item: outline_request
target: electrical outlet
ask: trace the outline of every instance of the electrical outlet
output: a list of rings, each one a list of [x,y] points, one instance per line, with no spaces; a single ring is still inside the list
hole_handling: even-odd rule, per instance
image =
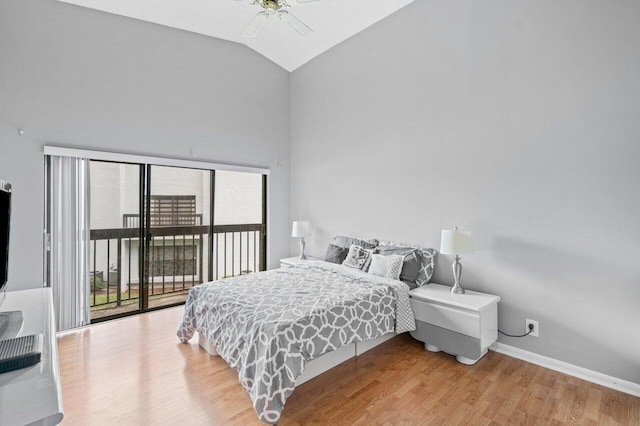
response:
[[[525,333],[529,332],[530,328],[530,325],[533,325],[533,329],[529,335],[530,336],[535,337],[539,337],[539,328],[538,321],[529,319],[526,319],[525,326]]]

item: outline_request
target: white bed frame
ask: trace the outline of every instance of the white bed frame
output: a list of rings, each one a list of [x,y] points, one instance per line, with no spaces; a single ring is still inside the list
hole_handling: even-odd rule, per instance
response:
[[[360,355],[388,340],[397,335],[393,332],[384,335],[379,338],[351,344],[340,348],[336,350],[323,355],[307,363],[304,372],[300,375],[296,381],[296,387],[314,378],[345,361]],[[212,356],[219,356],[214,346],[200,333],[198,333],[198,340],[199,346]]]

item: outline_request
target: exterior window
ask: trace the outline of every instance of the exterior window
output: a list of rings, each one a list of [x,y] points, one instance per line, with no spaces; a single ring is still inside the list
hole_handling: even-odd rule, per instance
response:
[[[266,177],[260,174],[100,161],[90,161],[90,168],[90,245],[90,274],[89,278],[91,319],[96,321],[164,306],[172,306],[184,302],[190,288],[204,282],[264,270],[266,262]]]

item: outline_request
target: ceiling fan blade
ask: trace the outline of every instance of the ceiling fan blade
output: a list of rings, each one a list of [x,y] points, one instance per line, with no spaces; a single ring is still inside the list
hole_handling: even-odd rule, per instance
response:
[[[269,16],[264,12],[259,12],[248,25],[243,34],[244,36],[249,37],[254,37],[258,32],[267,18]]]
[[[292,28],[302,36],[306,36],[312,32],[312,29],[305,24],[293,15],[288,12],[286,14],[288,23]]]

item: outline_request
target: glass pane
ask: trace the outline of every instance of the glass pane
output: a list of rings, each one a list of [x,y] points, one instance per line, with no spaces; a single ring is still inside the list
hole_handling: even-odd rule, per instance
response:
[[[183,302],[190,288],[200,283],[214,279],[250,273],[263,269],[264,248],[261,244],[265,230],[262,220],[262,175],[236,172],[215,171],[215,220],[212,258],[209,249],[211,180],[213,171],[161,166],[150,166],[150,197],[148,201],[150,222],[148,228],[150,239],[148,250],[148,308],[153,308]],[[91,161],[91,275],[89,280],[91,288],[92,320],[139,310],[140,298],[144,300],[147,295],[140,294],[139,263],[141,248],[139,237],[141,223],[139,165]],[[213,273],[209,277],[209,264]]]
[[[215,225],[245,224],[258,224],[262,222],[262,175],[253,173],[234,172],[224,171],[216,171],[215,180],[215,210],[214,219]]]
[[[260,271],[261,236],[264,229],[262,222],[262,175],[251,173],[215,171],[214,252],[214,264],[213,269],[214,279],[218,279]]]
[[[90,210],[91,238],[90,255],[90,275],[89,279],[90,291],[91,320],[139,310],[139,275],[138,264],[140,243],[138,226],[139,214],[139,165],[94,161],[90,161],[90,185],[91,189]]]
[[[193,286],[206,281],[209,260],[208,253],[208,240],[210,211],[211,171],[161,166],[151,166],[150,226],[151,242],[149,249],[149,308],[167,305],[185,301],[188,290]]]

